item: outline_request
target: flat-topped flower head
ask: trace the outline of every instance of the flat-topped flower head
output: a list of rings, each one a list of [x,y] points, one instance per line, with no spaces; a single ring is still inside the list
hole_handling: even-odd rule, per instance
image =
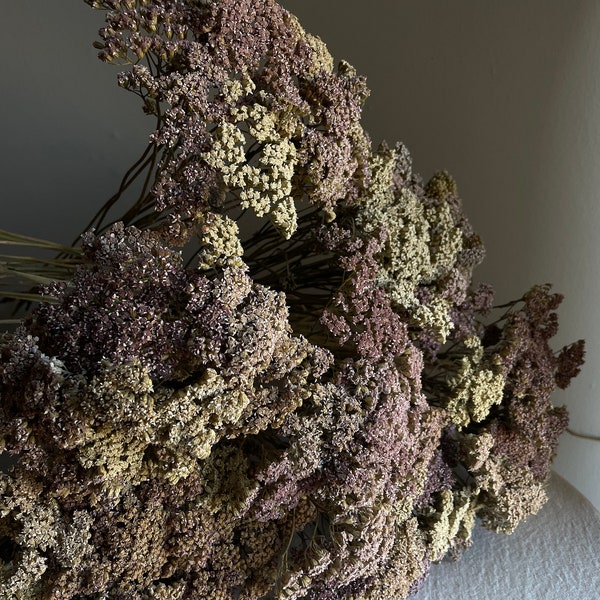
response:
[[[321,208],[331,218],[339,201],[357,196],[368,173],[369,142],[360,124],[361,107],[368,94],[364,81],[345,61],[336,69],[324,43],[304,31],[296,19],[273,0],[224,0],[201,2],[152,1],[140,3],[89,2],[93,7],[107,10],[107,26],[101,30],[100,57],[106,61],[131,65],[131,70],[120,74],[120,84],[143,98],[145,111],[156,116],[159,124],[151,140],[162,150],[151,195],[157,211],[170,213],[168,233],[174,241],[184,235],[196,215],[218,207],[223,210],[252,209],[258,217],[267,215],[285,238],[291,236],[296,228],[297,203],[307,201]]]

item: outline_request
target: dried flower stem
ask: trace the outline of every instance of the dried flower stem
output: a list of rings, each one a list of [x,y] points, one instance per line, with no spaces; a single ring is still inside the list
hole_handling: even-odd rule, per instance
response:
[[[593,441],[599,441],[600,443],[600,436],[593,435],[589,434],[585,434],[577,432],[567,427],[565,431],[571,435],[580,438]]]

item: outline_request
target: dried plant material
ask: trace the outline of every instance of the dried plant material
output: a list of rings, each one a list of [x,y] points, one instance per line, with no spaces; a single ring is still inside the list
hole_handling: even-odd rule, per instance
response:
[[[158,119],[150,143],[115,195],[102,207],[76,249],[3,233],[3,239],[67,253],[47,263],[15,258],[0,265],[41,285],[36,290],[6,294],[41,301],[13,331],[0,337],[0,445],[16,462],[0,479],[0,597],[13,599],[114,600],[129,598],[244,600],[400,600],[416,590],[433,563],[468,548],[475,522],[507,534],[545,502],[545,484],[560,434],[568,424],[566,411],[551,404],[554,387],[566,387],[583,362],[583,341],[553,351],[560,297],[541,285],[494,312],[492,287],[472,284],[472,270],[483,258],[483,246],[463,213],[455,181],[442,171],[423,184],[404,145],[372,150],[359,118],[368,92],[364,81],[346,61],[335,65],[324,43],[272,0],[88,0],[88,5],[108,11],[99,46],[101,59],[128,67],[119,83],[142,98],[144,110]],[[137,177],[143,177],[142,193],[118,223],[105,223],[105,216]],[[255,228],[247,235],[238,224],[243,217]]]

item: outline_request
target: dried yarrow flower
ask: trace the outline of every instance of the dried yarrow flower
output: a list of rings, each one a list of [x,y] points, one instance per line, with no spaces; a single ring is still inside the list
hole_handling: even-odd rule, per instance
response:
[[[372,158],[372,181],[358,202],[357,225],[363,235],[372,235],[379,231],[386,232],[386,237],[379,256],[378,284],[384,288],[398,311],[403,312],[410,324],[421,329],[420,336],[429,336],[438,343],[444,343],[454,327],[453,314],[455,307],[465,302],[471,281],[472,269],[483,259],[483,247],[462,213],[454,180],[445,172],[436,174],[424,188],[412,174],[409,155],[403,145],[392,149],[384,145]]]
[[[442,171],[423,184],[404,145],[372,151],[360,123],[361,107],[368,93],[363,79],[344,61],[336,69],[326,47],[273,0],[85,0],[109,13],[99,46],[101,59],[131,66],[119,83],[143,98],[145,111],[157,117],[157,129],[133,173],[148,171],[141,196],[120,222],[83,236],[71,277],[39,288],[44,300],[15,331],[0,337],[0,446],[16,463],[0,477],[0,597],[80,600],[101,598],[362,600],[403,599],[416,589],[434,563],[469,546],[474,523],[508,533],[545,502],[545,481],[568,414],[550,403],[554,387],[566,387],[583,362],[583,341],[553,351],[560,297],[539,285],[493,319],[491,286],[472,284],[472,270],[483,258],[483,245],[464,216],[454,180]],[[237,223],[248,208],[265,223],[243,240]],[[127,175],[120,191],[100,210],[98,223],[132,181]],[[185,260],[180,246],[194,236],[195,246]]]
[[[551,293],[548,285],[534,287],[522,300],[510,304],[500,318],[488,325],[481,339],[467,338],[438,355],[424,374],[424,386],[431,404],[445,406],[453,423],[448,436],[447,462],[455,468],[460,467],[466,486],[477,499],[476,513],[486,527],[509,533],[529,514],[536,513],[546,500],[545,486],[560,434],[565,430],[568,420],[566,409],[552,406],[551,395],[558,384],[564,385],[578,372],[583,360],[583,343],[579,342],[555,352],[548,343],[557,331],[557,316],[555,312],[562,297]]]
[[[273,0],[221,0],[217,2],[181,2],[162,0],[125,4],[87,0],[93,7],[107,10],[107,26],[101,30],[100,57],[106,61],[132,65],[130,71],[121,74],[120,84],[143,98],[145,111],[156,116],[159,124],[151,142],[161,151],[150,200],[157,210],[170,212],[168,233],[174,241],[182,237],[199,214],[216,209],[252,208],[257,216],[267,215],[285,238],[296,230],[296,204],[306,199],[333,217],[338,200],[358,195],[362,181],[368,176],[368,140],[359,122],[362,105],[368,94],[365,81],[344,61],[336,68],[322,41],[303,30],[296,19]]]
[[[180,255],[163,246],[158,235],[117,226],[101,237],[88,236],[84,250],[89,262],[81,266],[70,284],[52,286],[59,303],[41,306],[16,333],[3,338],[0,392],[3,402],[0,432],[4,449],[20,458],[4,489],[5,535],[14,541],[18,556],[6,582],[14,587],[18,578],[27,593],[89,593],[107,593],[116,598],[134,594],[159,578],[174,551],[168,525],[173,516],[155,495],[173,495],[173,486],[192,485],[190,495],[181,499],[223,514],[232,536],[235,528],[253,524],[242,520],[245,504],[256,494],[257,482],[252,481],[249,456],[227,445],[226,438],[260,436],[268,427],[275,428],[311,394],[311,382],[329,367],[329,354],[292,335],[281,294],[255,286],[240,268],[227,267],[220,275],[207,276],[205,271],[184,267]],[[95,533],[77,542],[65,533],[84,506],[86,522]],[[208,522],[204,540],[214,539],[220,525]],[[104,570],[104,579],[88,583],[86,573]],[[225,537],[223,552],[236,552],[233,540]],[[235,493],[226,479],[238,468]],[[30,537],[14,537],[24,526],[31,529]],[[216,497],[218,480],[224,481],[220,496]],[[70,568],[69,583],[59,574]],[[172,324],[179,335],[164,334]],[[46,564],[45,555],[53,558],[44,569],[32,566]],[[22,486],[36,481],[31,493]],[[146,499],[148,485],[157,490]]]

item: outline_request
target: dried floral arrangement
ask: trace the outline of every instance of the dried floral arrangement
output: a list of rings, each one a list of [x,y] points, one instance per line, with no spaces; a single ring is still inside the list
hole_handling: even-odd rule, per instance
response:
[[[425,182],[415,173],[405,146],[373,148],[359,120],[368,91],[364,79],[345,61],[336,66],[322,41],[304,31],[296,19],[273,0],[85,0],[107,14],[98,45],[102,60],[128,66],[118,83],[142,98],[144,111],[157,120],[147,148],[76,245],[65,247],[4,233],[4,240],[60,252],[51,258],[3,257],[2,272],[40,284],[35,290],[3,291],[4,296],[38,301],[15,330],[0,338],[0,437],[2,450],[17,458],[0,480],[0,598],[19,599],[402,599],[416,589],[434,563],[467,547],[475,523],[506,534],[543,505],[549,466],[568,415],[549,399],[555,387],[566,387],[583,362],[583,341],[553,351],[560,297],[546,285],[535,286],[519,300],[494,309],[491,286],[472,284],[472,270],[484,257],[483,245],[464,216],[454,180],[443,171]],[[110,222],[107,216],[120,203],[128,204],[121,217]]]

